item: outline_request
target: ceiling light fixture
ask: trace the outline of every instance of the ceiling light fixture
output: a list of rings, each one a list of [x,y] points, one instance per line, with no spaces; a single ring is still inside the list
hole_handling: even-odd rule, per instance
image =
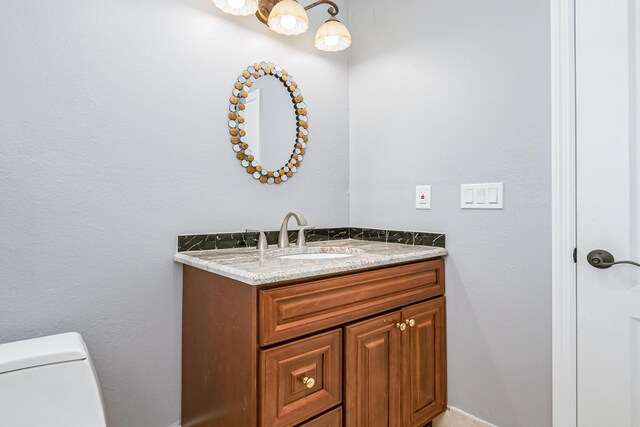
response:
[[[330,17],[318,30],[315,37],[315,46],[320,50],[332,52],[343,50],[351,45],[352,39],[348,29],[336,17],[339,12],[339,7],[331,0],[319,0],[305,7],[299,4],[297,0],[213,0],[216,6],[225,12],[237,15],[248,15],[254,13],[260,21],[279,34],[288,35],[298,35],[307,31],[309,27],[309,19],[307,15],[307,11],[317,6],[324,4],[331,6],[327,11]]]
[[[217,7],[223,11],[234,15],[245,16],[251,15],[256,13],[258,9],[258,0],[213,0],[213,2]]]
[[[333,16],[323,24],[317,31],[315,39],[315,45],[318,49],[331,52],[343,50],[349,47],[352,41],[351,35],[345,25],[343,24]]]
[[[309,27],[309,20],[305,8],[300,5],[296,0],[281,0],[273,7],[268,17],[267,25],[277,33],[285,35],[296,35],[304,33]]]

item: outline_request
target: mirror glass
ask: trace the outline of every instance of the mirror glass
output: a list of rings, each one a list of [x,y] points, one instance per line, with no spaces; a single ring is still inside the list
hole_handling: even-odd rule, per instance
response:
[[[256,80],[248,93],[245,104],[246,108],[244,112],[246,137],[256,162],[269,170],[278,170],[291,155],[296,133],[296,116],[290,93],[279,79],[267,75]]]

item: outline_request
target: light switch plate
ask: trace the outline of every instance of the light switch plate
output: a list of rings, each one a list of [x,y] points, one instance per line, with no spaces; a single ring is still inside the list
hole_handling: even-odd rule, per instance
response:
[[[504,183],[485,183],[481,184],[461,184],[461,209],[503,209],[504,199],[503,201]]]
[[[425,209],[431,209],[431,185],[420,185],[416,187],[415,200],[415,208],[420,210]]]

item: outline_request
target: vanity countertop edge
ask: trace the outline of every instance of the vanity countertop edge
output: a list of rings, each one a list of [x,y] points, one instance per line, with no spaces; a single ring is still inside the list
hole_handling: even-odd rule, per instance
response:
[[[271,284],[332,274],[348,272],[446,256],[448,252],[445,248],[430,246],[420,246],[348,239],[340,240],[313,242],[307,245],[311,248],[324,247],[328,248],[339,247],[360,249],[362,252],[352,257],[326,260],[290,260],[269,256],[269,253],[277,250],[276,246],[270,246],[268,250],[260,251],[255,248],[242,248],[179,252],[174,255],[174,261],[254,286]]]

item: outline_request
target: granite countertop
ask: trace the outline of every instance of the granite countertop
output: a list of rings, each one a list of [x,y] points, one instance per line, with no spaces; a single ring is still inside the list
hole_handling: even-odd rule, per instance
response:
[[[440,247],[411,245],[348,239],[342,240],[324,241],[308,243],[307,248],[309,252],[349,253],[354,256],[342,258],[316,260],[282,259],[277,256],[300,253],[297,247],[281,249],[271,245],[268,250],[260,251],[255,248],[242,248],[179,252],[174,257],[175,261],[252,285],[260,285],[362,269],[437,257],[447,255],[447,250]]]

